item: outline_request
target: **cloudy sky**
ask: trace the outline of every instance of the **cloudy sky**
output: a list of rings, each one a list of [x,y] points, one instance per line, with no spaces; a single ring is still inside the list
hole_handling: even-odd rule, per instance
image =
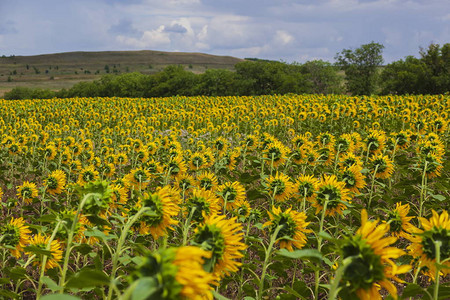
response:
[[[242,58],[251,57],[302,63],[315,58],[333,62],[335,54],[343,49],[354,49],[373,40],[385,46],[383,54],[386,63],[411,55],[418,56],[419,47],[426,47],[432,42],[442,44],[450,42],[450,0],[444,0],[153,0],[0,0],[0,55],[28,55],[75,51],[138,50],[146,49],[166,51],[199,52],[220,55],[228,55]]]

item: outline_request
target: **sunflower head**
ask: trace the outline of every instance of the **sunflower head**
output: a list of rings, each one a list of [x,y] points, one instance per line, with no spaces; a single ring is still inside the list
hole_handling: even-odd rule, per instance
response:
[[[346,203],[350,202],[350,197],[349,190],[345,188],[345,182],[339,181],[335,175],[324,175],[321,181],[319,182],[316,193],[316,196],[313,200],[313,206],[316,207],[316,214],[323,210],[326,202],[326,210],[325,214],[333,217],[336,213],[341,214],[347,207]]]
[[[437,256],[437,247],[439,247],[440,261],[444,261],[439,273],[444,276],[450,273],[450,252],[450,221],[448,212],[444,210],[440,215],[435,211],[433,210],[431,219],[419,218],[422,229],[417,228],[413,228],[409,231],[413,234],[409,238],[412,244],[407,248],[414,257],[419,257],[420,267],[424,267],[429,270],[428,274],[435,280]]]
[[[394,171],[394,165],[392,160],[386,155],[385,155],[379,154],[381,155],[376,155],[371,158],[371,170],[375,173],[375,177],[377,178],[386,179],[391,177]]]
[[[397,294],[397,289],[389,279],[399,280],[396,275],[408,272],[410,269],[410,265],[398,266],[393,260],[405,254],[404,251],[394,247],[389,246],[396,242],[397,238],[393,237],[385,237],[389,230],[389,225],[385,224],[381,224],[377,221],[369,221],[366,210],[362,210],[361,217],[361,226],[355,234],[348,237],[341,243],[342,260],[340,267],[344,268],[341,284],[342,288],[340,292],[341,297],[347,299],[358,297],[360,299],[380,299],[379,290],[383,287],[395,298]]]
[[[31,231],[27,228],[30,228],[24,222],[23,218],[12,218],[9,223],[0,227],[0,236],[2,239],[2,244],[8,246],[16,248],[14,249],[10,249],[11,253],[17,258],[20,257],[20,253],[27,244],[30,238]]]
[[[150,253],[141,258],[133,274],[130,278],[131,282],[145,278],[150,280],[143,281],[152,292],[146,299],[162,299],[166,300],[187,299],[213,299],[212,290],[212,285],[215,281],[213,275],[205,271],[203,267],[205,260],[211,256],[211,253],[194,246],[182,246],[184,247],[160,249],[156,252]]]
[[[241,224],[236,222],[236,217],[228,219],[223,215],[213,215],[214,216],[206,217],[204,223],[197,227],[191,244],[201,247],[204,250],[212,252],[211,258],[206,261],[205,268],[219,278],[230,274],[230,272],[236,272],[241,263],[235,260],[242,258],[244,256],[242,252],[248,247],[242,242],[243,236],[243,228]]]
[[[266,183],[267,187],[266,190],[270,196],[279,201],[284,201],[290,197],[293,192],[294,184],[290,180],[289,176],[282,173],[277,172],[275,176],[270,176],[266,179]]]
[[[289,251],[293,251],[293,246],[301,250],[306,243],[307,239],[305,233],[308,233],[312,231],[306,228],[309,222],[306,222],[306,214],[303,212],[299,212],[295,211],[290,208],[283,212],[279,207],[273,207],[271,212],[269,212],[269,216],[270,220],[263,224],[263,227],[268,227],[271,234],[275,234],[276,230],[278,230],[276,238],[280,243],[280,247],[288,249]]]

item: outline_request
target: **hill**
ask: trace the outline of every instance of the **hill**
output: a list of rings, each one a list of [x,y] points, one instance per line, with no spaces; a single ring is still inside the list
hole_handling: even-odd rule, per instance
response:
[[[72,52],[26,56],[18,56],[0,57],[0,97],[6,92],[15,87],[25,87],[58,90],[64,88],[68,88],[81,81],[91,81],[97,79],[106,74],[119,74],[131,72],[140,72],[144,74],[150,74],[158,72],[168,65],[181,65],[195,73],[201,73],[210,68],[233,69],[235,64],[244,60],[228,56],[219,56],[200,53],[170,52],[143,50],[141,51],[115,51],[93,52]]]

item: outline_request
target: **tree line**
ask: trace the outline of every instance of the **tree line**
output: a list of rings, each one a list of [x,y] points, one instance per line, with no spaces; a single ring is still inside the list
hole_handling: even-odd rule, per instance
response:
[[[4,99],[23,99],[79,97],[163,97],[179,95],[190,96],[202,95],[211,96],[232,96],[282,94],[290,93],[303,94],[309,93],[322,94],[335,94],[348,93],[354,95],[389,94],[437,94],[449,92],[450,86],[450,44],[440,45],[432,44],[426,49],[420,49],[419,58],[411,56],[384,66],[382,54],[384,46],[378,43],[372,42],[355,49],[344,49],[335,56],[336,64],[320,60],[309,61],[303,64],[252,59],[235,64],[235,71],[220,69],[209,69],[201,74],[194,74],[180,65],[171,65],[156,74],[146,75],[136,72],[117,75],[109,74],[91,82],[81,82],[68,89],[56,91],[18,87],[5,94]]]

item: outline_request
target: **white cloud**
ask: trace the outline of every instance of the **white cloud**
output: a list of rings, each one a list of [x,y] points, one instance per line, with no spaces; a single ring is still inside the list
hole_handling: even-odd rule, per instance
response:
[[[283,30],[278,30],[276,31],[275,42],[278,43],[279,43],[283,45],[286,45],[290,43],[294,40],[294,37],[290,34],[287,32]]]
[[[164,29],[165,29],[164,25],[160,25],[156,30],[144,31],[141,37],[137,38],[124,36],[122,35],[117,36],[117,41],[123,44],[137,49],[141,49],[158,48],[170,45],[171,41],[169,37],[169,33],[165,32]]]

